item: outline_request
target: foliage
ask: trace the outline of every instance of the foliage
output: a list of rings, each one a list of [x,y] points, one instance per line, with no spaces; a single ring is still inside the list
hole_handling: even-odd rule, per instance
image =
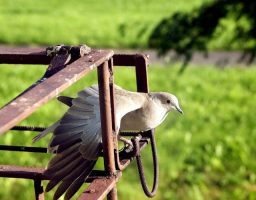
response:
[[[157,129],[156,133],[160,167],[160,180],[159,191],[154,199],[158,200],[181,199],[208,199],[212,200],[219,199],[256,199],[255,189],[256,185],[256,164],[255,155],[256,151],[255,142],[256,138],[255,115],[256,109],[255,105],[256,97],[256,68],[234,68],[220,69],[212,67],[189,67],[181,76],[177,76],[179,66],[164,68],[149,68],[149,75],[150,87],[152,91],[170,91],[179,97],[181,105],[185,113],[183,116],[177,113],[171,113],[163,124]],[[15,66],[15,71],[12,65],[3,65],[1,69],[1,76],[0,89],[1,93],[0,104],[1,106],[40,77],[44,70],[42,66]],[[1,178],[0,199],[32,199],[34,194],[32,181]],[[120,199],[146,199],[140,186],[135,164],[125,170],[118,186]],[[67,107],[53,100],[22,123],[30,125],[49,125],[59,118]],[[8,152],[1,152],[1,163],[40,166],[45,166],[51,155]],[[34,133],[18,133],[14,131],[0,137],[1,144],[46,146],[49,139],[48,137],[36,144],[30,143]],[[135,90],[133,70],[121,68],[115,70],[115,79],[116,83],[126,88]],[[92,73],[62,94],[76,96],[76,92],[89,85],[96,82],[96,73]],[[151,165],[149,148],[143,152],[143,160],[146,166],[146,172],[151,179]],[[46,198],[50,199],[52,192]],[[103,167],[98,164],[98,168]]]
[[[250,63],[256,54],[256,20],[255,16],[256,8],[256,2],[253,0],[217,0],[204,3],[199,7],[189,12],[179,11],[164,19],[156,26],[149,38],[149,47],[158,48],[162,54],[171,49],[175,50],[179,54],[185,56],[185,60],[189,60],[191,57],[194,50],[208,51],[208,49],[215,40],[215,45],[216,45],[218,38],[223,36],[223,32],[227,32],[225,38],[220,42],[220,46],[229,49],[236,49],[243,50],[250,55],[249,61]],[[229,31],[230,24],[232,26]],[[232,22],[228,24],[227,21]]]

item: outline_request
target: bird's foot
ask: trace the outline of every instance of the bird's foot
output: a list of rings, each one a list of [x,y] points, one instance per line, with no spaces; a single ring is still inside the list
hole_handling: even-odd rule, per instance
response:
[[[123,142],[125,147],[125,151],[127,152],[131,152],[133,149],[133,145],[132,141],[123,137],[119,136],[118,135],[118,140]]]

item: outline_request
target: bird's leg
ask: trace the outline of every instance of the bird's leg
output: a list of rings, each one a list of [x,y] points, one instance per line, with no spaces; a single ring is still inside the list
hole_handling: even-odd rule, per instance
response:
[[[119,135],[117,136],[119,141],[123,142],[125,145],[126,150],[127,152],[131,152],[133,149],[133,142],[132,144],[131,140],[125,138]]]

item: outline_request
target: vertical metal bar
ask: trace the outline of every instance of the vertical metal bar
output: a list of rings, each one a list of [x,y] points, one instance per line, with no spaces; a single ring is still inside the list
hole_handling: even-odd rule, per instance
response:
[[[148,82],[147,73],[147,57],[142,55],[136,55],[135,62],[136,77],[137,89],[138,92],[145,92],[145,93],[149,92]]]
[[[149,197],[153,197],[156,193],[158,185],[159,168],[156,154],[157,154],[156,150],[156,146],[154,138],[154,129],[148,131],[148,134],[151,138],[151,148],[153,157],[154,169],[154,176],[152,192],[151,190],[150,192],[146,183],[145,176],[141,174],[142,170],[142,164],[140,159],[136,158],[137,160],[137,164],[140,176],[141,183],[145,194]],[[136,75],[137,91],[142,92],[149,92],[148,82],[147,73],[147,57],[143,56],[139,56],[135,58]]]
[[[115,100],[114,95],[114,83],[113,68],[113,59],[112,57],[109,61],[109,69],[111,74],[109,75],[111,75],[110,78],[110,93],[111,107],[112,123],[112,128],[115,133],[116,134],[117,134],[116,131],[116,127],[115,112],[115,108],[114,104],[115,104],[114,98]]]
[[[104,159],[104,163],[105,169],[110,175],[114,175],[115,173],[114,147],[113,142],[112,124],[111,111],[110,89],[109,84],[109,80],[110,76],[108,62],[104,62],[103,64],[98,67],[98,77],[99,91],[100,107],[101,119],[102,137],[103,147]],[[109,200],[117,200],[117,192],[115,187],[108,193],[107,198]]]
[[[41,180],[39,179],[34,179],[34,183],[35,197],[36,200],[44,200],[44,193],[43,186],[41,184]]]

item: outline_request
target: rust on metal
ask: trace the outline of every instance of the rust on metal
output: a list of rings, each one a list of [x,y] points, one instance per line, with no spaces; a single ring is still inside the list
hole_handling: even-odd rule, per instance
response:
[[[44,174],[45,168],[39,167],[30,167],[24,166],[6,165],[0,165],[0,177],[17,178],[28,179],[37,180],[35,179],[45,180],[49,180],[50,178],[51,177],[47,176]],[[91,182],[96,179],[101,178],[107,177],[109,176],[108,173],[102,170],[92,170],[92,171],[89,176],[86,180],[86,182]]]
[[[98,71],[98,80],[100,97],[100,104],[102,131],[103,151],[105,170],[93,170],[86,181],[91,183],[85,192],[79,198],[80,200],[87,199],[103,199],[107,196],[107,200],[117,200],[116,182],[120,179],[121,171],[116,171],[116,163],[119,163],[123,170],[139,153],[149,142],[147,135],[143,133],[137,133],[143,136],[138,142],[139,146],[136,153],[132,152],[128,153],[124,151],[119,152],[116,134],[113,82],[113,66],[135,66],[137,90],[140,92],[148,92],[147,67],[147,56],[139,54],[132,55],[113,54],[113,51],[104,50],[93,50],[79,46],[75,47],[63,46],[67,51],[61,55],[57,54],[53,55],[54,57],[47,56],[45,49],[41,48],[0,48],[0,64],[50,64],[48,71],[50,71],[49,77],[46,73],[45,79],[27,90],[5,106],[0,109],[0,134],[2,134],[10,129],[17,130],[42,131],[45,127],[38,127],[14,126],[34,112],[38,108],[57,95],[78,80],[97,67]],[[0,177],[21,178],[34,180],[35,196],[37,200],[44,200],[44,195],[41,181],[51,179],[43,174],[44,168],[31,167],[7,165],[0,165]],[[14,146],[0,145],[0,150],[32,152],[38,152],[45,153],[47,148],[36,147]],[[129,133],[120,133],[124,135],[129,135]]]
[[[114,150],[113,138],[112,127],[111,104],[110,91],[110,71],[108,70],[112,70],[109,67],[108,62],[105,62],[99,66],[98,69],[98,76],[99,92],[100,108],[101,118],[102,138],[102,142],[104,158],[104,163],[105,169],[110,175],[114,175],[116,171],[115,167]],[[115,187],[113,187],[108,194],[107,197],[108,200],[116,200],[117,198],[117,193]]]
[[[121,176],[121,172],[119,172],[115,175],[117,176],[106,177],[99,179],[95,179],[89,186],[82,194],[78,199],[79,200],[103,200],[108,193],[114,188],[117,182]]]
[[[12,48],[0,47],[0,64],[49,64],[51,60],[51,58],[47,56],[45,49],[46,48]]]
[[[42,173],[43,173],[45,169],[43,168],[28,167],[22,166],[4,165],[0,165],[0,177],[18,178],[29,179],[48,179],[45,177],[43,177]]]
[[[113,55],[113,51],[92,51],[92,53],[83,57],[72,63],[46,80],[32,88],[32,89],[28,91],[8,104],[0,110],[0,134],[2,134],[11,128],[34,112],[34,111],[54,97],[58,95],[62,91],[84,76],[92,70],[97,66],[101,64],[106,60],[107,60]],[[94,62],[89,61],[91,55],[95,58]]]
[[[101,118],[102,138],[104,158],[104,161],[105,169],[111,174],[115,173],[114,155],[113,152],[113,143],[112,126],[110,100],[109,79],[108,63],[104,62],[98,69],[98,74],[99,92],[100,108]]]

